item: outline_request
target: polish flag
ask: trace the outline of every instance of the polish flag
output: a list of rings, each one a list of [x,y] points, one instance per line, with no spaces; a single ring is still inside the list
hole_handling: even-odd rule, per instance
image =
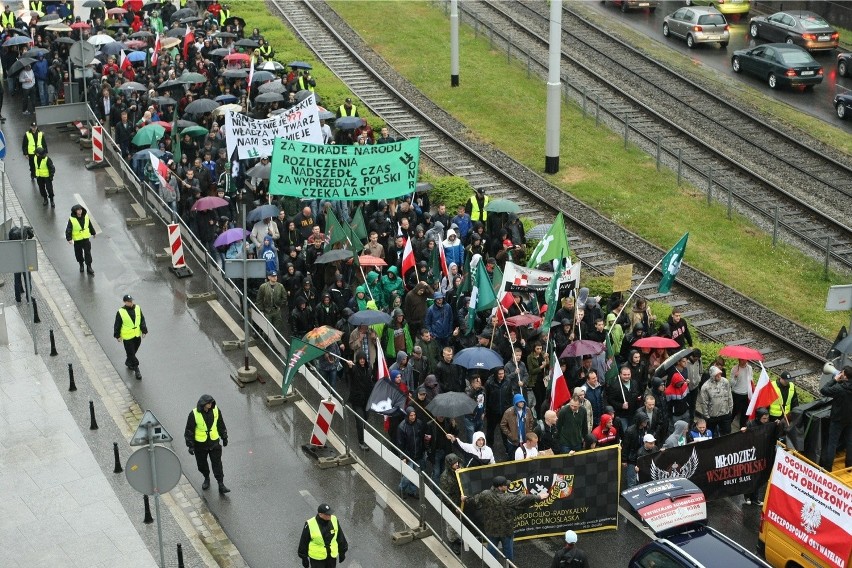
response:
[[[404,276],[408,270],[416,268],[416,262],[411,242],[411,239],[407,239],[404,248],[402,258],[402,275]]]
[[[377,337],[377,381],[390,377],[389,369],[386,360],[382,347],[381,342]]]
[[[445,251],[441,240],[438,240],[437,243],[438,247],[442,273],[447,278],[449,273],[445,253]]]
[[[747,411],[748,418],[753,420],[756,415],[757,408],[765,407],[767,408],[779,398],[778,394],[772,386],[770,379],[766,370],[761,362],[761,373],[753,394],[751,396],[750,402]]]
[[[254,73],[255,73],[255,58],[256,57],[252,56],[250,64],[250,69],[248,77],[248,84],[247,89],[250,91],[252,85]]]
[[[184,37],[183,44],[183,49],[182,49],[184,60],[187,60],[189,57],[189,49],[191,44],[195,42],[195,37],[194,30],[190,29]]]
[[[119,66],[121,71],[123,72],[127,69],[131,67],[131,63],[124,51],[122,50],[120,53],[120,62]]]
[[[168,183],[167,181],[170,175],[170,171],[168,167],[164,162],[160,160],[153,154],[149,154],[151,161],[152,167],[159,180],[161,184],[165,185]]]
[[[157,66],[159,56],[159,52],[161,49],[161,44],[159,36],[159,33],[156,34],[154,43],[153,52],[151,58],[151,63],[152,67]]]
[[[551,372],[550,395],[551,399],[550,410],[557,412],[565,404],[569,401],[571,397],[567,384],[565,380],[558,360],[555,354],[551,358],[552,374]]]

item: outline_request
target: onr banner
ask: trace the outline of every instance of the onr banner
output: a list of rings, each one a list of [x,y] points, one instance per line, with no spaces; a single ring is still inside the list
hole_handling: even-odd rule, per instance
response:
[[[831,566],[845,568],[852,550],[852,490],[821,470],[785,451],[778,449],[773,467],[765,519],[820,557]]]
[[[272,155],[270,186],[269,194],[291,196],[308,199],[360,200],[391,199],[416,191],[419,162],[419,137],[387,144],[361,146],[357,145],[317,145],[276,138]]]
[[[228,156],[232,156],[235,148],[238,152],[239,160],[272,155],[274,139],[279,138],[322,144],[323,140],[315,95],[312,94],[286,112],[266,119],[255,119],[233,111],[226,111],[225,116],[225,133]]]
[[[500,289],[502,291],[523,293],[540,291],[547,287],[554,276],[553,272],[524,267],[507,261],[503,273],[503,279]],[[578,261],[568,268],[562,271],[560,275],[560,296],[566,295],[562,289],[566,284],[570,283],[576,286],[580,276],[581,262]]]
[[[561,455],[506,462],[456,470],[462,495],[472,496],[492,487],[493,477],[504,476],[510,481],[508,492],[518,494],[549,492],[548,499],[538,502],[515,516],[515,538],[519,540],[553,536],[563,536],[566,530],[578,532],[608,529],[617,529],[620,476],[620,446],[611,446],[603,448],[579,452],[572,455]]]

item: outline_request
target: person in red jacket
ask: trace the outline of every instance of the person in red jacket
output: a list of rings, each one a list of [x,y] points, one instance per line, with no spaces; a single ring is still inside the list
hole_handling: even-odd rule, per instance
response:
[[[592,434],[597,441],[597,447],[600,447],[618,444],[618,434],[617,430],[612,423],[613,418],[611,414],[605,413],[601,417],[600,423],[597,427],[593,429]]]

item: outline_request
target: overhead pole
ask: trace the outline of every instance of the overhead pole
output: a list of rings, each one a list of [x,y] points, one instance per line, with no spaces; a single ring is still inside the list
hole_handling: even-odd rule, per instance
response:
[[[459,87],[459,23],[458,0],[451,0],[450,5],[450,41],[451,71],[451,87]]]
[[[561,44],[562,0],[551,0],[550,7],[549,48],[546,117],[546,138],[545,173],[554,174],[559,171],[560,137],[561,123]]]

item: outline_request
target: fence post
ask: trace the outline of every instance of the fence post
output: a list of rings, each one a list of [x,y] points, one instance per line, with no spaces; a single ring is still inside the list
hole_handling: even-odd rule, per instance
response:
[[[624,148],[627,149],[628,147],[628,134],[629,128],[627,116],[623,116],[624,124]]]
[[[830,235],[826,237],[825,259],[824,266],[824,279],[827,280],[829,279],[829,266],[831,251],[831,242],[832,238]]]
[[[777,242],[777,238],[779,219],[779,207],[777,204],[774,209],[773,230],[772,244],[774,248]]]
[[[708,177],[707,198],[707,202],[709,206],[711,204],[713,184],[713,169],[711,164],[708,169]]]
[[[600,103],[599,99],[595,99],[595,126],[598,127],[600,122]]]
[[[682,148],[678,148],[678,154],[677,177],[677,185],[680,186],[682,178],[682,166],[683,162],[682,157]]]
[[[661,166],[661,136],[657,136],[656,151],[656,168],[659,173]]]
[[[531,56],[528,52],[527,57],[527,78],[529,79],[531,75]]]
[[[507,45],[507,64],[511,64],[511,56],[512,38],[511,33],[508,34]]]
[[[584,86],[582,92],[582,113],[584,119],[586,116],[587,93],[587,89],[586,86]]]
[[[729,185],[728,189],[727,210],[727,215],[728,219],[732,219],[732,205],[733,193],[733,189],[732,185]]]

